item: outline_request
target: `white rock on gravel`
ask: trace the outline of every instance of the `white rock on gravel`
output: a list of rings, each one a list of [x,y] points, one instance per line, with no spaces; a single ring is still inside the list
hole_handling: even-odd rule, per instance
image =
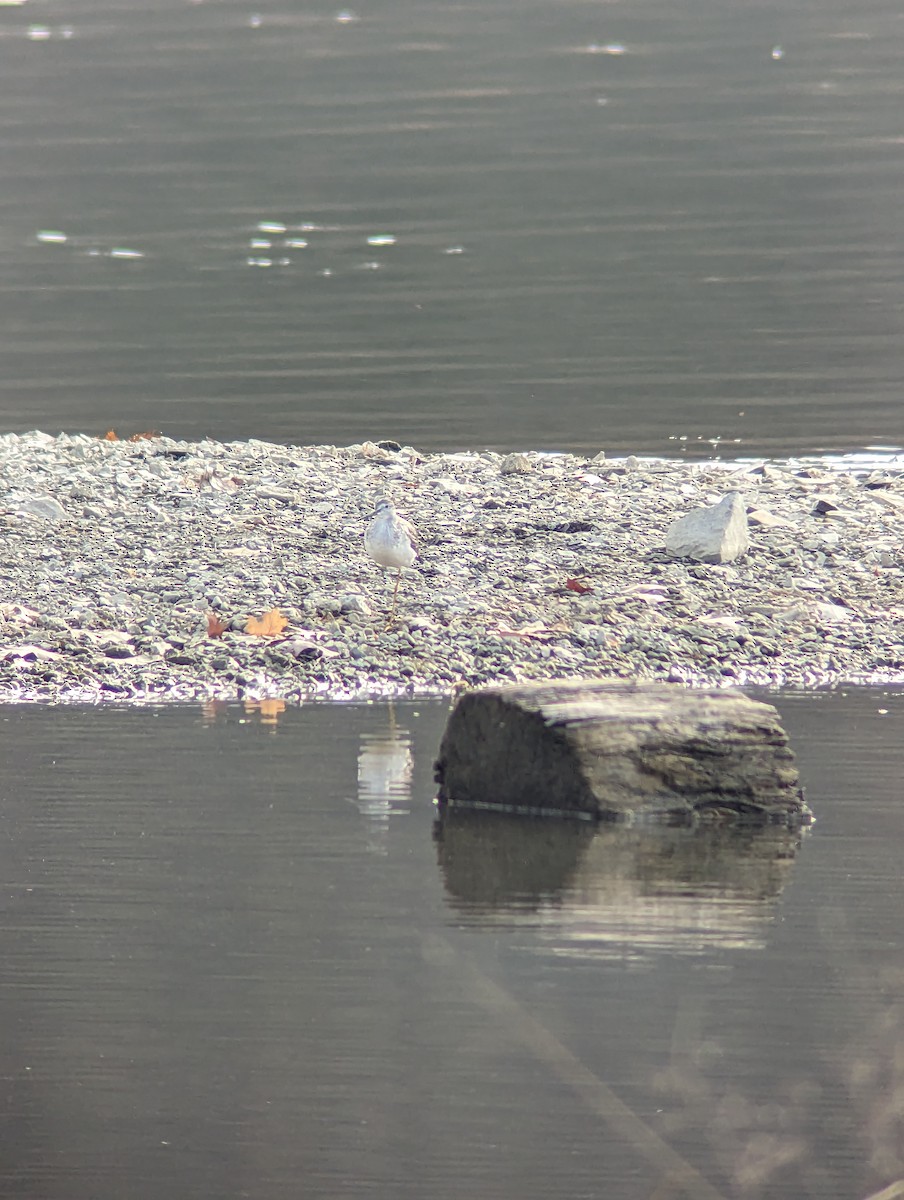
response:
[[[711,563],[729,562],[744,554],[749,546],[747,518],[744,504],[739,492],[730,492],[715,506],[695,510],[675,520],[669,528],[666,537],[666,551],[673,556]]]
[[[25,515],[34,516],[44,520],[55,522],[65,520],[67,516],[66,511],[60,503],[52,497],[40,496],[22,498],[15,506],[16,515]]]
[[[500,472],[503,475],[520,474],[527,474],[535,469],[526,455],[522,453],[513,453],[506,456],[503,460],[500,466]]]

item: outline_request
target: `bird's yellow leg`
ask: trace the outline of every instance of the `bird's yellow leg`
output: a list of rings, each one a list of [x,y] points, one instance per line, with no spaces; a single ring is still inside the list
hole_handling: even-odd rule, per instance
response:
[[[401,568],[399,568],[397,574],[393,597],[392,607],[390,615],[387,621],[387,626],[392,623],[395,617],[397,605],[397,598],[401,576]]]

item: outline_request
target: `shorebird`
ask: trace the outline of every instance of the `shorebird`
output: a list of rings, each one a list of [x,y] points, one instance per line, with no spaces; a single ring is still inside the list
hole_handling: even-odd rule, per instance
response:
[[[392,608],[387,624],[391,623],[395,615],[399,585],[403,568],[411,566],[417,554],[415,531],[409,522],[400,517],[390,500],[382,497],[376,500],[374,516],[365,533],[364,543],[367,554],[382,568],[397,568]]]

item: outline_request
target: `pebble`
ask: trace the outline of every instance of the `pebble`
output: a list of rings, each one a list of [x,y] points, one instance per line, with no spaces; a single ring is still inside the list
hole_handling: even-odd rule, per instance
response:
[[[504,475],[517,474],[526,474],[532,472],[534,467],[527,455],[520,453],[511,453],[504,458],[500,465],[500,473]]]
[[[815,686],[904,682],[904,467],[899,463],[689,463],[565,455],[425,454],[390,440],[347,447],[289,447],[260,441],[183,443],[160,437],[132,443],[35,433],[1,435],[3,569],[0,573],[0,701],[145,702],[277,697],[300,703],[307,699],[446,693],[464,686],[576,676],[669,679],[695,685]],[[748,515],[749,547],[729,564],[678,560],[666,552],[666,533],[675,520],[718,501],[737,492]],[[364,554],[363,535],[377,495],[388,493],[419,532],[419,557],[400,583],[397,620],[388,626],[393,584]],[[276,610],[285,623],[272,637],[248,634],[246,623]]]
[[[16,515],[30,515],[48,521],[58,521],[65,520],[67,515],[63,506],[55,498],[44,496],[32,496],[21,499],[15,507]]]

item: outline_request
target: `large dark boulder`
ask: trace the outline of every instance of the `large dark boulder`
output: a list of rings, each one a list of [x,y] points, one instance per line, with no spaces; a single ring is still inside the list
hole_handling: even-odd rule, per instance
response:
[[[648,814],[695,817],[726,816],[799,822],[809,819],[792,752],[776,709],[735,690],[694,690],[678,685],[610,680],[588,680],[485,688],[464,694],[449,717],[436,766],[440,804],[598,818]]]

